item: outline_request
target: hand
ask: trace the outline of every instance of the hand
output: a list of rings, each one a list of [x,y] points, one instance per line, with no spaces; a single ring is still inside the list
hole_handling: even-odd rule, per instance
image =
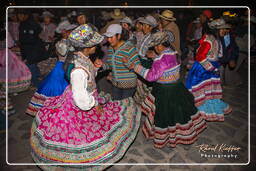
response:
[[[59,61],[65,62],[66,57],[60,56],[58,56]]]
[[[130,69],[134,69],[135,65],[133,62],[128,68]]]
[[[122,58],[123,63],[126,64],[128,63],[128,59],[126,58]]]
[[[234,69],[236,66],[236,62],[233,60],[229,61],[229,65],[228,63],[229,67],[229,68]]]
[[[112,72],[110,72],[106,78],[107,80],[111,81],[112,79]]]
[[[102,105],[99,105],[95,107],[97,114],[103,114],[104,112]]]

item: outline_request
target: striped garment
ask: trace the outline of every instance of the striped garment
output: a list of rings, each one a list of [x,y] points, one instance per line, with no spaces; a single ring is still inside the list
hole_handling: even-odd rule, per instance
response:
[[[106,62],[103,65],[103,69],[106,70],[112,70],[113,79],[112,80],[112,84],[117,87],[120,88],[132,88],[136,87],[137,83],[137,78],[136,74],[132,71],[128,69],[131,64],[135,62],[136,65],[140,63],[137,51],[135,46],[128,42],[125,43],[125,44],[120,47],[115,52],[113,48],[109,47],[111,48],[108,49]],[[125,58],[129,59],[127,64],[124,64],[122,60],[124,58]]]

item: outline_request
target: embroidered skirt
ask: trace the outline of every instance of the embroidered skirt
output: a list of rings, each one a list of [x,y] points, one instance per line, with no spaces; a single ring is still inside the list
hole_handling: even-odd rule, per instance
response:
[[[7,57],[6,54],[6,50],[4,49],[2,50],[0,50],[0,74],[1,72],[0,79],[0,83],[5,90],[6,86],[6,58],[8,57],[8,79],[7,77],[8,85],[8,93],[16,93],[24,91],[28,89],[30,85],[31,81],[31,73],[29,69],[24,62],[19,59],[16,55],[15,53],[8,49],[7,52],[8,52],[8,56]]]
[[[134,140],[138,131],[140,122],[140,112],[131,98],[125,99],[121,101],[109,101],[103,105],[103,113],[98,113],[94,107],[88,111],[84,111],[75,106],[72,96],[72,92],[70,86],[68,86],[62,95],[46,99],[43,107],[39,111],[34,120],[32,125],[30,142],[32,149],[32,157],[36,163],[74,163],[78,164],[105,163],[112,163],[116,162],[122,158],[130,145]],[[65,170],[96,170],[105,169],[109,165],[78,165],[56,166],[38,166],[45,170],[53,170],[59,167],[65,167]]]
[[[53,97],[61,95],[64,91],[65,89],[68,85],[68,83],[65,78],[65,73],[63,68],[64,62],[62,62],[58,61],[53,69],[47,76],[40,85],[38,89],[32,97],[27,109],[26,112],[28,114],[35,116],[38,111],[43,105],[44,101],[49,97]]]
[[[189,72],[188,77],[186,81],[186,86],[189,90],[194,96],[195,100],[195,104],[204,116],[207,121],[224,121],[224,114],[226,114],[232,111],[231,107],[227,104],[221,100],[222,96],[222,90],[221,86],[220,75],[210,71],[205,70],[201,64],[196,61]],[[219,66],[217,62],[212,62],[212,65],[216,68],[220,67]]]
[[[181,82],[170,84],[162,84],[154,83],[152,93],[148,96],[142,106],[142,110],[146,115],[146,120],[143,126],[143,132],[146,138],[153,139],[155,147],[160,148],[166,146],[170,147],[174,147],[178,144],[191,144],[196,141],[200,132],[206,128],[206,123],[201,114],[194,105],[194,100],[193,96],[185,87]]]

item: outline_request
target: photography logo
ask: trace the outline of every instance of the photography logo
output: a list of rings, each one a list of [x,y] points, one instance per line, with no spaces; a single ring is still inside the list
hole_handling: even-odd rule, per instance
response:
[[[241,149],[241,147],[236,146],[232,145],[222,144],[211,145],[207,144],[201,144],[194,147],[198,148],[198,152],[199,152],[201,157],[210,158],[229,158],[238,159],[239,156],[238,153]]]

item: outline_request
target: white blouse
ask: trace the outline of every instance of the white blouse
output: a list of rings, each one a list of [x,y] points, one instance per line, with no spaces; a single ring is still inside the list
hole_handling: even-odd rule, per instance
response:
[[[96,105],[95,99],[92,94],[92,93],[87,92],[87,82],[89,77],[87,73],[82,69],[75,69],[75,70],[71,72],[71,81],[70,79],[73,94],[73,98],[76,106],[83,110],[89,110]]]

